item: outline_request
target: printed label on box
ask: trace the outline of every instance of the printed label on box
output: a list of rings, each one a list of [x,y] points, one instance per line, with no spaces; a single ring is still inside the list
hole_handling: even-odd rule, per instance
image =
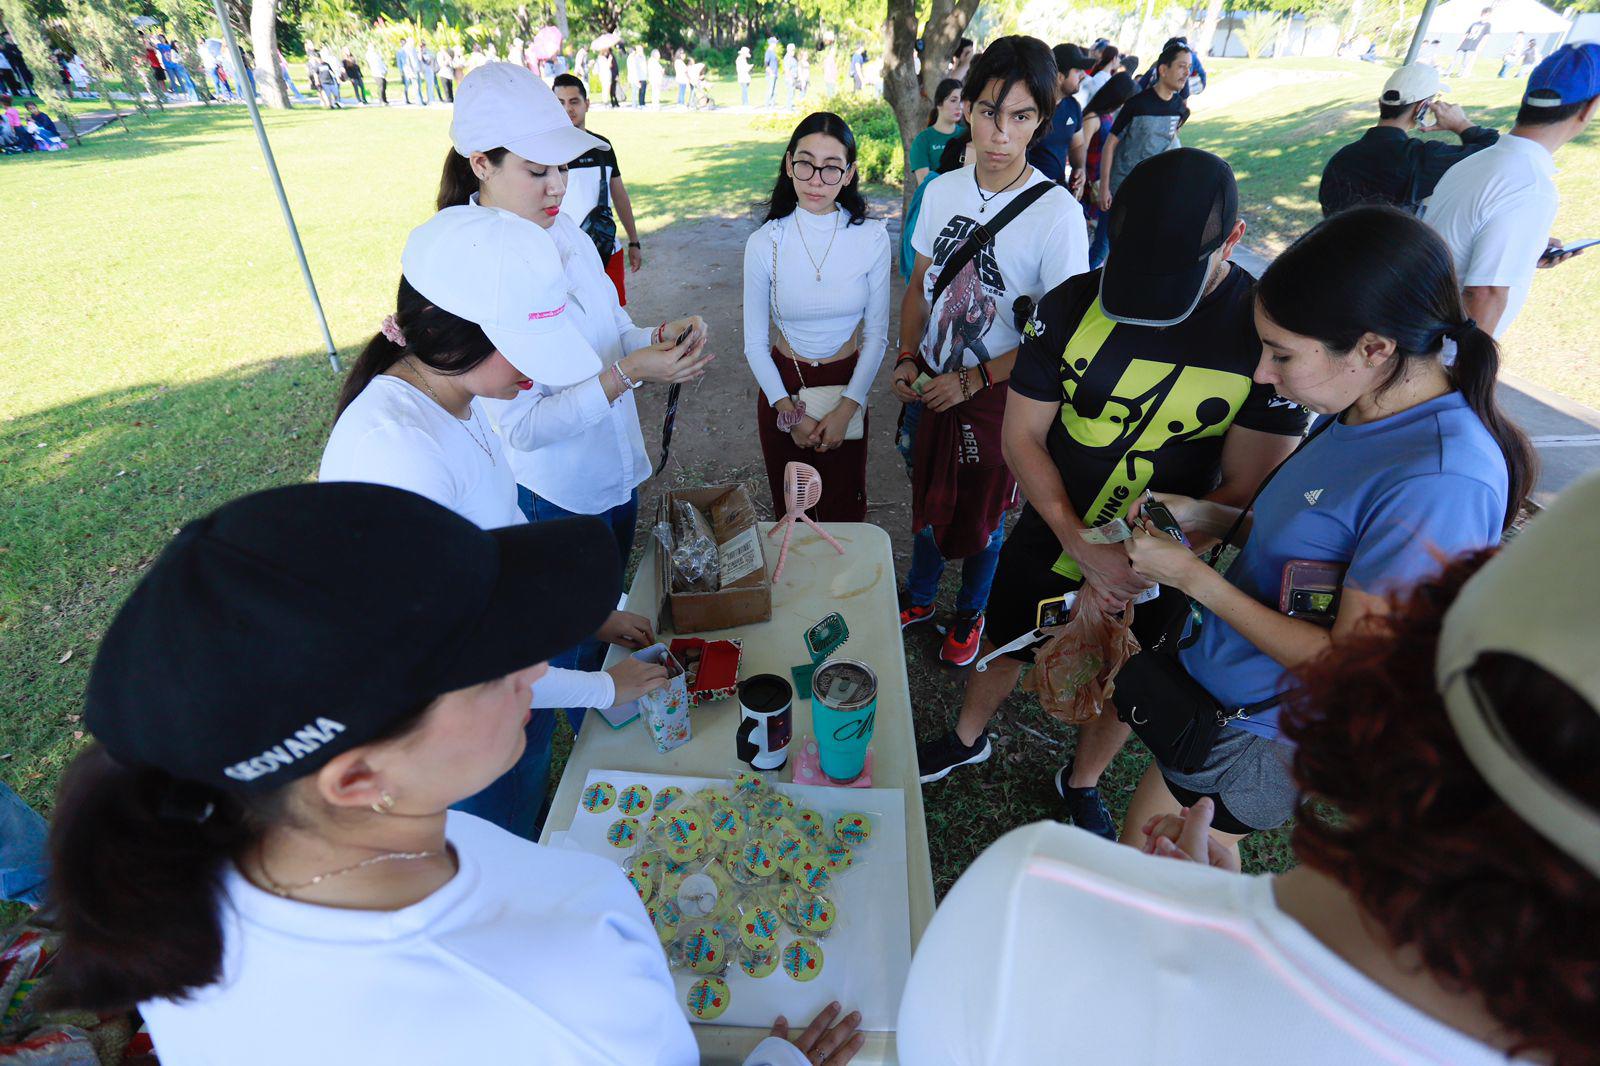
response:
[[[764,563],[759,541],[757,527],[752,526],[719,547],[722,587],[727,587],[762,568]]]

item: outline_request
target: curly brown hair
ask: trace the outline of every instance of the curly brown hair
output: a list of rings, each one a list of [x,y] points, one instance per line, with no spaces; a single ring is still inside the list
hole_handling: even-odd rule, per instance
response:
[[[1490,790],[1457,741],[1436,688],[1434,666],[1443,616],[1467,579],[1493,555],[1492,549],[1455,560],[1440,576],[1391,601],[1391,612],[1297,672],[1301,686],[1283,717],[1282,734],[1297,744],[1293,769],[1306,797],[1292,839],[1298,860],[1343,884],[1395,947],[1412,947],[1432,976],[1447,987],[1479,995],[1514,1045],[1511,1052],[1563,1064],[1600,1062],[1600,880],[1539,835]],[[1589,806],[1600,808],[1600,716],[1572,689],[1528,661],[1508,655],[1482,656],[1474,676],[1525,757]]]

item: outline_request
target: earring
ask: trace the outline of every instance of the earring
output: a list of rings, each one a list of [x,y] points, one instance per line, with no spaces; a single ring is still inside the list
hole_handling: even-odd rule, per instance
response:
[[[387,814],[393,809],[395,801],[391,795],[385,791],[380,794],[380,800],[371,804],[371,808],[375,813],[382,814]]]

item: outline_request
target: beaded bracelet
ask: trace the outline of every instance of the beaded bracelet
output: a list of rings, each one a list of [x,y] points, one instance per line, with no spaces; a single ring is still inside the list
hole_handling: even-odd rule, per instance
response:
[[[958,377],[959,384],[963,397],[963,401],[971,399],[971,393],[969,387],[967,368],[963,367],[959,370]]]

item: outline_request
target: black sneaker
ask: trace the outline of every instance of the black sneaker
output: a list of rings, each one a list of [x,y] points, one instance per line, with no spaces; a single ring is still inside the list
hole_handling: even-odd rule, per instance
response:
[[[1068,819],[1076,826],[1113,842],[1117,841],[1117,832],[1109,812],[1101,798],[1097,787],[1073,788],[1066,785],[1073,768],[1073,763],[1069,762],[1060,768],[1055,777],[1055,786],[1063,801]]]
[[[941,780],[957,767],[986,761],[993,752],[988,735],[984,734],[976,744],[968,746],[961,741],[952,729],[935,740],[918,744],[917,752],[921,782],[925,784]]]

